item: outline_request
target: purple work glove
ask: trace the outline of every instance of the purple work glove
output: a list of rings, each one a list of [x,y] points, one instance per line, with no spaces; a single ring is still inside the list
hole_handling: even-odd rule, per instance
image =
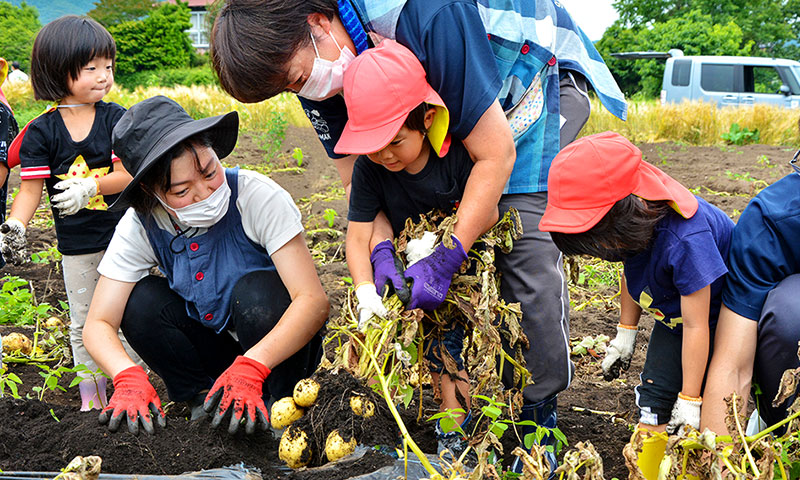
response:
[[[428,311],[433,310],[441,304],[445,298],[454,274],[458,271],[462,264],[468,258],[458,238],[453,234],[452,239],[455,245],[453,249],[448,249],[442,242],[435,248],[433,253],[407,268],[404,274],[407,280],[411,281],[411,296],[410,303],[406,305],[408,309],[421,308]]]
[[[397,256],[391,240],[385,240],[376,245],[370,256],[370,260],[373,268],[374,276],[374,281],[378,295],[382,296],[387,285],[389,286],[390,290],[395,292],[400,300],[405,304],[409,303],[411,293],[405,281],[403,264]]]

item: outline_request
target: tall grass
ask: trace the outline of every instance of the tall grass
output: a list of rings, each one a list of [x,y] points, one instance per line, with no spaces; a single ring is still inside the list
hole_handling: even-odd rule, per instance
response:
[[[217,86],[139,87],[133,90],[128,90],[115,85],[111,92],[103,100],[112,101],[128,108],[137,102],[156,95],[164,95],[180,103],[194,119],[222,114],[235,110],[239,112],[241,125],[244,129],[261,130],[277,112],[283,113],[289,124],[306,127],[309,123],[299,102],[293,94],[282,94],[266,101],[252,104],[246,104],[239,102],[228,95]],[[40,113],[49,102],[34,101],[32,89],[29,82],[3,84],[3,89],[14,111],[17,121],[22,125]]]
[[[798,121],[800,110],[792,110],[775,106],[757,105],[746,107],[733,107],[717,108],[714,104],[701,102],[686,102],[679,104],[662,105],[656,100],[629,101],[628,118],[626,122],[621,121],[608,112],[597,99],[592,98],[592,114],[580,135],[587,135],[609,130],[616,131],[630,139],[633,143],[642,142],[676,141],[694,145],[712,145],[724,143],[721,137],[735,123],[752,131],[756,129],[761,133],[758,143],[771,145],[800,146],[800,134],[798,130]]]
[[[800,146],[800,134],[797,129],[800,111],[764,105],[741,107],[716,108],[713,104],[698,102],[663,105],[654,100],[629,100],[628,121],[622,122],[605,110],[597,99],[592,98],[592,114],[580,135],[586,135],[609,130],[617,131],[635,142],[677,141],[692,145],[712,145],[724,143],[721,137],[735,123],[752,131],[756,129],[760,132],[759,143],[786,146]],[[165,95],[177,101],[195,118],[217,115],[234,110],[239,111],[242,128],[261,131],[268,125],[275,112],[282,112],[290,125],[302,126],[309,124],[296,97],[291,94],[282,94],[270,100],[253,104],[244,104],[235,100],[216,86],[141,87],[131,90],[116,86],[104,100],[116,102],[126,107],[155,95]],[[48,102],[35,102],[29,82],[19,83],[6,83],[3,88],[14,109],[18,122],[24,124],[42,111]]]

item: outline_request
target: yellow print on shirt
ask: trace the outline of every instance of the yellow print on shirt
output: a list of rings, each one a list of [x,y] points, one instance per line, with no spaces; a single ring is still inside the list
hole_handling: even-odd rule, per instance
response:
[[[81,154],[79,155],[70,167],[66,174],[58,175],[54,175],[59,179],[64,180],[71,178],[91,178],[98,179],[107,175],[111,167],[103,167],[90,169]],[[92,210],[107,210],[108,206],[104,200],[103,195],[98,194],[91,198],[85,208]]]
[[[646,288],[642,290],[638,303],[642,309],[648,312],[654,316],[656,320],[664,324],[669,328],[674,329],[678,325],[682,323],[682,317],[667,319],[664,314],[657,308],[651,308],[654,299],[648,294]]]

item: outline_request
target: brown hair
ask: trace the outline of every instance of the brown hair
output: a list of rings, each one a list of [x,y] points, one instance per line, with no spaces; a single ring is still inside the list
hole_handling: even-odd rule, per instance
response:
[[[622,261],[647,249],[650,245],[655,227],[672,210],[667,201],[648,201],[631,194],[616,202],[606,215],[594,226],[586,232],[576,233],[550,232],[556,246],[566,255],[589,255],[609,261]]]
[[[32,52],[30,74],[35,98],[39,100],[58,101],[71,94],[68,85],[68,78],[76,81],[82,68],[96,57],[108,58],[115,62],[116,46],[113,38],[107,30],[95,20],[74,15],[68,15],[59,18],[45,25],[36,36]]]
[[[310,14],[319,13],[331,20],[338,15],[337,0],[228,0],[215,20],[211,33],[211,60],[223,89],[235,98],[243,102],[258,102],[272,97],[284,91],[289,84],[288,73],[288,64],[298,49],[310,44],[310,29],[307,19]]]

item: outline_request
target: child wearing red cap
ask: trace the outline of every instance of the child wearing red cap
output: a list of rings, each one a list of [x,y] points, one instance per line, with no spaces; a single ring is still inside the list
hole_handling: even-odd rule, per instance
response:
[[[434,305],[409,301],[416,288],[432,291],[417,271],[424,262],[412,264],[405,270],[396,255],[391,239],[387,239],[370,249],[374,221],[379,212],[385,212],[394,234],[401,232],[408,217],[413,220],[435,208],[450,212],[455,211],[463,193],[472,167],[472,160],[460,141],[451,142],[447,134],[448,111],[440,97],[428,84],[422,66],[410,50],[392,40],[384,40],[378,46],[359,55],[344,73],[344,94],[349,119],[335,148],[338,153],[360,154],[354,165],[349,204],[346,258],[355,284],[361,328],[365,327],[373,315],[386,315],[381,297],[386,287],[398,294],[408,308],[434,309],[442,299]],[[433,340],[425,349],[434,382],[440,387],[442,397],[441,410],[463,409],[456,419],[464,429],[470,420],[469,384],[461,355],[464,332],[460,326],[454,325],[441,341]],[[436,265],[440,267],[436,272],[425,272],[425,278],[433,278],[446,293],[453,275],[468,257],[457,237],[452,236],[455,248],[449,249],[440,243],[430,255],[437,257]],[[438,421],[436,426],[440,452],[448,448],[458,457],[468,445],[458,433],[446,430]],[[443,360],[447,354],[456,362],[458,372],[446,371]],[[486,220],[485,229],[491,227],[498,218],[496,214]]]
[[[720,310],[722,288],[733,223],[722,211],[690,193],[686,188],[657,168],[643,161],[640,150],[623,137],[612,131],[582,138],[567,146],[556,156],[549,173],[547,207],[539,225],[542,231],[550,231],[556,246],[567,255],[588,255],[624,263],[624,275],[621,279],[620,322],[602,365],[605,379],[617,377],[620,370],[628,367],[634,350],[638,321],[643,310],[650,312],[657,320],[648,345],[647,357],[641,376],[642,384],[636,387],[636,399],[640,412],[640,426],[650,430],[673,433],[684,424],[699,428],[702,390],[714,327]]]

